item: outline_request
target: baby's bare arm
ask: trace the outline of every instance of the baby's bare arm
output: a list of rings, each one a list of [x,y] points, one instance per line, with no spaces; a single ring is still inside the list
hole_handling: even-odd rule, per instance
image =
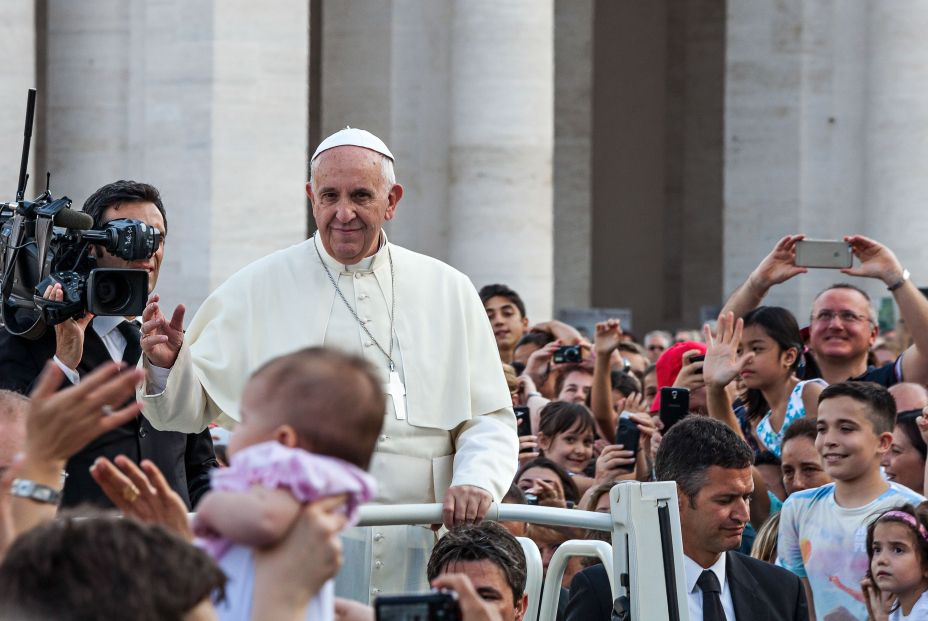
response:
[[[301,505],[288,491],[281,489],[269,489],[256,485],[246,492],[236,492],[214,491],[206,495],[198,506],[195,527],[196,534],[211,533],[239,544],[249,546],[265,546],[276,542],[288,532],[299,512]]]

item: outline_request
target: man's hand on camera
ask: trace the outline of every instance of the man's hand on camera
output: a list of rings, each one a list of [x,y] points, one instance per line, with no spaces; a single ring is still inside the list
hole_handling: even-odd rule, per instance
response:
[[[93,318],[92,313],[87,312],[79,319],[70,318],[60,323],[55,325],[56,347],[55,354],[59,361],[70,369],[76,369],[82,358],[83,352],[85,330]],[[47,287],[43,295],[45,299],[59,302],[63,301],[64,294],[61,284],[56,283]]]
[[[171,368],[175,362],[184,340],[183,322],[185,307],[181,304],[176,307],[169,322],[162,312],[158,303],[160,299],[157,294],[151,294],[142,316],[143,323],[141,327],[142,336],[141,341],[142,350],[151,364],[164,368]]]

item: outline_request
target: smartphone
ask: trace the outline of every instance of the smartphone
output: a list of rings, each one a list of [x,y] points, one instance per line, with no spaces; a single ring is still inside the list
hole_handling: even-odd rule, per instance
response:
[[[684,417],[689,413],[689,390],[685,388],[667,387],[662,387],[660,394],[660,410],[659,414],[664,427],[663,433],[666,433],[669,428]]]
[[[688,359],[688,364],[692,364],[696,362],[705,362],[705,355],[696,355],[692,356]],[[695,372],[701,375],[702,369],[701,367]]]
[[[640,432],[636,423],[629,418],[627,412],[623,412],[618,423],[616,434],[615,444],[621,444],[625,450],[632,450],[636,458],[639,447],[639,440]],[[617,467],[616,470],[624,472],[631,472],[635,470],[635,463],[625,466]]]
[[[799,240],[795,246],[796,252],[795,265],[802,267],[825,268],[837,269],[853,267],[853,254],[850,246],[847,242],[841,241],[817,240]]]
[[[434,591],[430,593],[418,594],[379,596],[374,600],[375,617],[377,621],[460,621],[462,617],[456,594],[449,591]]]
[[[522,436],[532,435],[531,423],[528,406],[514,406],[514,410],[517,423],[517,435],[521,437]]]

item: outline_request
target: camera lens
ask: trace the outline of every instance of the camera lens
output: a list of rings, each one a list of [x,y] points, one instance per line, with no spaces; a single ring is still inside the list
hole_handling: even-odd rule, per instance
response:
[[[107,274],[96,280],[95,285],[95,289],[93,293],[100,306],[110,312],[118,313],[129,303],[131,296],[130,288],[126,279],[114,274]]]

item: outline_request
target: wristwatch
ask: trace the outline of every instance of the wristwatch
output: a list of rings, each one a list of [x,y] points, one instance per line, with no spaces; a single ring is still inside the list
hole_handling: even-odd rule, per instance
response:
[[[908,281],[910,277],[910,273],[907,269],[903,269],[902,275],[900,279],[887,287],[888,291],[893,292],[900,288]]]
[[[12,496],[27,498],[37,502],[42,503],[57,505],[61,498],[61,492],[45,485],[39,484],[31,480],[25,479],[14,479],[11,486],[10,492]]]

